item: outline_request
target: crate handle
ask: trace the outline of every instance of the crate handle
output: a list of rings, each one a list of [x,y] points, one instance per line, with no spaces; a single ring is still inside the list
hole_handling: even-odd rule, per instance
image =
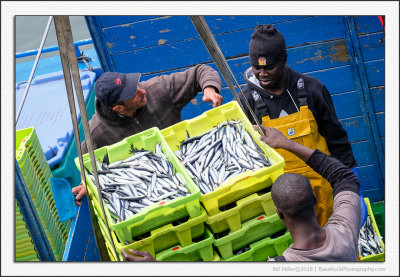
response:
[[[144,138],[148,138],[156,135],[152,132],[150,132],[143,135]]]
[[[166,130],[162,132],[163,137],[164,136],[168,136],[173,135],[175,134],[174,130],[170,129],[171,130]]]
[[[223,112],[224,112],[234,109],[234,106],[227,106],[223,108],[222,111]]]

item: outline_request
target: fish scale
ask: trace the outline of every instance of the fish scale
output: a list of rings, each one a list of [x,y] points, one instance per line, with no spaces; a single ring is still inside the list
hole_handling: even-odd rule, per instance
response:
[[[106,170],[112,172],[99,175],[99,180],[102,194],[113,219],[119,222],[123,221],[139,213],[143,208],[163,200],[164,201],[173,200],[179,197],[184,197],[190,194],[186,187],[186,182],[179,172],[174,173],[173,165],[162,152],[159,144],[157,144],[154,152],[150,151],[145,151],[132,148],[133,155],[119,162],[114,162],[110,166],[98,160],[96,162],[97,167],[102,170]],[[89,179],[95,180],[93,174],[88,172]]]
[[[243,127],[240,121],[229,120],[219,124],[212,129],[194,138],[189,138],[182,142],[178,149],[175,152],[199,188],[202,194],[205,194],[212,191],[225,183],[228,179],[248,170],[256,170],[265,166],[271,166],[269,159],[265,157],[263,152],[253,140],[250,135]]]
[[[364,223],[360,230],[359,239],[358,243],[359,255],[363,256],[364,257],[370,255],[374,255],[378,254],[383,253],[383,249],[380,240],[377,235],[374,231],[371,220],[370,216],[368,214],[367,218]]]

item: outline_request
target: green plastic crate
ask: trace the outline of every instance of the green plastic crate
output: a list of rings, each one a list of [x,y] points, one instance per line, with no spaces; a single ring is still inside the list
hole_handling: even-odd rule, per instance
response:
[[[16,254],[16,259],[25,257],[33,255],[37,255],[37,253],[35,249],[34,249],[20,253],[16,253],[15,256]]]
[[[206,223],[210,228],[214,234],[222,232],[229,229],[232,233],[233,232],[240,229],[243,222],[256,216],[264,213],[268,216],[272,215],[276,213],[273,201],[272,200],[270,191],[262,194],[258,192],[236,201],[236,206],[226,211],[217,214],[213,216],[208,216]],[[266,182],[271,182],[272,186],[272,181],[270,180]]]
[[[210,216],[218,214],[220,212],[219,208],[235,201],[264,188],[268,185],[267,179],[271,178],[273,182],[282,174],[285,163],[283,158],[273,149],[263,142],[259,140],[260,134],[253,129],[252,125],[236,101],[233,101],[205,112],[201,115],[192,119],[183,121],[160,131],[173,151],[179,150],[180,142],[186,139],[185,133],[186,129],[192,137],[198,136],[215,127],[218,123],[222,123],[228,120],[241,120],[244,128],[252,137],[254,141],[258,144],[273,165],[269,167],[264,167],[255,171],[250,170],[240,174],[228,180],[224,185],[218,187],[213,191],[200,196],[200,200]]]
[[[16,237],[16,240],[25,239],[29,238],[29,241],[31,239],[30,235],[28,233],[24,233],[24,234],[14,236]]]
[[[110,261],[117,261],[117,260],[116,256],[115,256],[113,248],[110,242],[111,241],[106,240],[105,242],[107,250],[108,256],[109,254]],[[124,260],[117,258],[119,259],[118,261],[122,261]],[[104,233],[103,236],[104,238]]]
[[[283,253],[293,242],[292,238],[288,230],[284,235],[274,238],[268,237],[253,243],[249,245],[250,250],[225,260],[221,259],[221,261],[265,261],[273,257],[282,255]]]
[[[376,255],[370,255],[363,257],[359,256],[359,261],[385,261],[384,244],[384,242],[380,239],[383,250],[383,253],[380,253]],[[371,218],[372,224],[374,231],[378,236],[379,237],[381,237],[379,230],[377,226],[375,218],[373,213],[371,207],[370,203],[369,198],[364,198],[364,200],[367,206],[368,214]]]
[[[161,201],[144,208],[137,214],[122,222],[114,223],[107,208],[105,208],[105,213],[111,230],[115,231],[120,241],[131,241],[134,237],[156,228],[184,217],[188,215],[193,218],[201,215],[200,204],[200,191],[171,150],[161,134],[158,128],[155,127],[126,138],[115,144],[97,149],[94,152],[95,159],[103,160],[106,153],[110,163],[128,158],[130,155],[131,144],[136,148],[154,151],[157,143],[159,143],[163,152],[167,158],[173,165],[175,172],[181,172],[186,182],[187,189],[191,194],[185,197],[178,198],[170,201]],[[86,175],[86,182],[95,205],[98,210],[101,217],[103,217],[98,197],[97,188],[90,178]],[[89,154],[85,154],[83,157],[85,167],[90,171],[92,170]],[[76,157],[75,163],[80,171],[79,161]]]
[[[381,235],[384,238],[381,240],[385,241],[385,205],[384,201],[378,201],[380,202],[376,202],[370,203],[372,211],[374,215],[376,223]]]
[[[35,131],[33,127],[16,131],[16,158],[29,191],[39,216],[42,225],[54,254],[57,260],[61,260],[67,239],[71,222],[67,222],[64,224],[60,224],[53,197],[50,187],[50,180],[52,174]],[[16,243],[20,243],[18,235],[16,237]]]
[[[23,224],[19,224],[15,226],[15,233],[16,237],[15,244],[15,254],[16,254],[15,258],[22,259],[26,256],[30,256],[33,253],[37,255],[37,252],[30,236],[28,228],[26,226],[19,208],[17,202],[16,203],[16,219],[18,219]],[[16,220],[16,221],[17,224],[18,221]]]
[[[221,261],[221,259],[216,251],[214,249],[214,257],[212,261],[218,261],[216,262]]]
[[[37,253],[35,248],[33,244],[26,244],[22,245],[16,245],[15,252],[16,254],[21,255],[31,255],[32,250],[33,251],[36,253]]]
[[[185,247],[180,246],[182,245],[177,245],[159,253],[155,257],[157,261],[213,261],[215,257],[213,247],[214,238],[210,230],[205,227],[204,239],[198,242],[195,242]]]
[[[34,254],[31,254],[28,256],[17,257],[16,260],[17,262],[22,261],[40,261],[38,257],[38,255],[33,253]]]
[[[233,251],[239,249],[256,241],[271,235],[281,230],[285,229],[285,227],[282,223],[278,215],[276,214],[269,216],[263,214],[252,219],[248,221],[243,224],[241,229],[234,232],[231,232],[227,235],[221,238],[215,240],[213,244],[218,250],[222,259],[228,259],[234,256]]]
[[[197,238],[205,233],[205,222],[207,215],[206,211],[202,207],[202,214],[195,218],[190,218],[185,222],[174,227],[171,223],[151,231],[148,237],[133,242],[127,245],[119,241],[114,231],[111,231],[112,239],[115,245],[119,255],[121,255],[121,249],[125,249],[128,253],[128,249],[132,249],[142,251],[146,251],[154,256],[158,253],[174,245],[179,244],[184,247],[190,245],[193,239]],[[111,244],[111,240],[108,234],[106,226],[102,219],[98,219],[104,239]],[[96,216],[98,216],[98,211],[95,210]]]

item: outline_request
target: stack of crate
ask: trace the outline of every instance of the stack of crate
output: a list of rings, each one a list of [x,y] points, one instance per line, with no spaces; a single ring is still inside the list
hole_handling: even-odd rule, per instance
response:
[[[97,219],[101,228],[111,260],[122,260],[121,249],[131,249],[149,252],[159,260],[174,260],[178,256],[186,257],[190,256],[192,260],[211,260],[215,257],[212,249],[213,237],[205,228],[206,213],[199,203],[200,191],[185,171],[183,167],[169,147],[157,128],[153,128],[127,138],[115,144],[103,147],[94,151],[95,159],[103,162],[106,155],[110,164],[127,158],[131,155],[130,151],[132,146],[138,149],[154,151],[157,144],[161,145],[161,150],[172,164],[175,172],[180,172],[185,180],[189,195],[166,201],[161,201],[143,209],[137,214],[121,222],[114,222],[103,200],[104,211],[111,231],[111,237],[109,236],[99,200],[97,188],[87,173],[86,180],[88,187],[88,192],[91,197]],[[92,172],[92,168],[89,155],[85,154],[83,158],[85,168]],[[112,241],[116,247],[118,258],[113,251]],[[75,159],[76,166],[80,169],[79,160]]]
[[[16,257],[16,261],[39,261],[39,258],[28,229],[26,225],[23,217],[20,211],[17,203],[16,202],[15,229],[15,236],[16,234],[15,243]]]
[[[186,139],[186,131],[193,137],[198,136],[220,124],[230,120],[241,121],[242,125],[268,158],[272,165],[254,171],[250,170],[240,174],[230,179],[223,185],[208,193],[201,195],[200,201],[207,212],[206,226],[211,232],[215,240],[213,246],[221,261],[238,261],[242,260],[251,261],[266,260],[270,257],[281,255],[286,248],[292,243],[290,233],[286,232],[285,228],[276,214],[270,191],[273,183],[283,172],[284,160],[277,152],[258,140],[260,135],[256,132],[236,101],[226,104],[208,111],[195,118],[181,122],[161,131],[166,141],[173,151],[178,150],[181,141]]]
[[[61,223],[59,219],[51,189],[50,180],[52,174],[37,136],[34,128],[27,128],[16,131],[16,158],[27,186],[40,219],[42,225],[54,254],[57,261],[61,261],[70,229],[71,221]],[[18,248],[18,240],[17,245]]]
[[[276,151],[259,141],[259,135],[253,128],[237,102],[234,101],[206,112],[196,118],[184,121],[160,131],[156,127],[127,138],[118,143],[98,149],[94,151],[95,159],[103,161],[106,155],[110,163],[128,158],[130,146],[153,151],[156,143],[160,143],[164,153],[173,164],[175,169],[184,175],[188,189],[192,195],[180,199],[179,205],[171,203],[157,203],[124,221],[119,223],[114,223],[107,208],[104,209],[111,232],[111,239],[108,234],[98,198],[97,189],[90,178],[86,177],[90,195],[108,248],[111,260],[122,260],[121,248],[147,251],[161,261],[261,261],[281,254],[292,243],[292,239],[277,215],[271,197],[270,189],[273,183],[283,172],[284,160]],[[245,129],[253,138],[272,164],[271,166],[244,172],[230,179],[223,185],[208,193],[201,195],[200,190],[174,152],[186,138],[186,131],[194,138],[223,122],[240,119]],[[88,153],[84,157],[84,167],[92,172],[92,167]],[[115,257],[111,242],[115,244],[119,257]],[[79,169],[79,160],[75,158],[75,163]],[[181,218],[186,218],[183,223]]]

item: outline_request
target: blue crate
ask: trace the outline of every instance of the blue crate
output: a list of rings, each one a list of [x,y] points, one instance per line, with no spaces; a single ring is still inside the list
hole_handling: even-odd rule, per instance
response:
[[[61,161],[67,148],[73,136],[73,128],[69,106],[68,98],[65,86],[64,75],[62,71],[37,76],[32,82],[16,127],[16,130],[34,126],[39,140],[47,161],[51,168]],[[80,75],[85,102],[88,100],[94,84],[96,73],[89,71],[80,71]],[[27,83],[16,83],[15,103],[16,107],[15,113],[17,112],[21,103],[26,87]],[[75,99],[75,106],[78,113],[78,121],[80,120],[79,105]]]
[[[74,160],[78,155],[75,139],[76,138],[72,138],[70,143],[67,149],[64,154],[64,158],[52,168],[52,172],[54,177],[59,178],[63,178],[67,180],[71,185],[72,188],[80,184],[81,180],[80,173],[75,164]],[[95,103],[94,105],[95,100],[94,85],[93,86],[92,91],[86,104],[87,114],[89,121],[95,112]],[[82,122],[79,120],[79,132],[81,136],[81,143],[84,139],[84,135]]]

